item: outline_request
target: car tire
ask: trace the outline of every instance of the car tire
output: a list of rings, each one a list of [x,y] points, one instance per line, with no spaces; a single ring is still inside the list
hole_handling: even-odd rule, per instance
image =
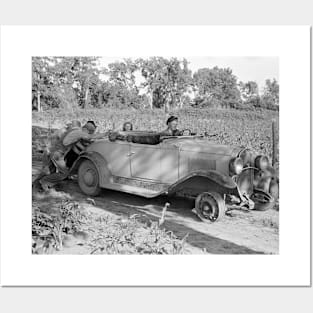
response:
[[[80,165],[78,169],[78,182],[79,186],[83,193],[90,196],[98,196],[101,190],[99,183],[99,174],[97,169],[93,162],[89,160],[84,160]]]
[[[226,211],[226,207],[225,202],[223,198],[219,193],[215,192],[205,192],[198,195],[195,201],[195,212],[202,221],[209,222],[215,222],[219,220],[224,216]]]
[[[264,192],[264,191],[256,189],[255,189],[253,193],[250,198],[254,202],[254,206],[253,210],[258,211],[266,211],[274,208],[277,199],[272,195]]]

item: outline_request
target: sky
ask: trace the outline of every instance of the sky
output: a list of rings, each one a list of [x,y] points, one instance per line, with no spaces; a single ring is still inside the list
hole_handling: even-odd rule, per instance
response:
[[[212,68],[216,66],[223,68],[227,68],[228,67],[232,69],[234,75],[238,77],[238,81],[248,82],[246,81],[256,81],[259,87],[259,89],[261,92],[265,84],[266,79],[275,79],[279,82],[279,57],[213,57],[209,57],[186,57],[189,63],[188,66],[192,71],[193,73],[200,68]],[[125,58],[121,57],[113,58],[115,57],[102,57],[100,62],[102,66],[106,66],[110,63],[117,61],[121,61]]]

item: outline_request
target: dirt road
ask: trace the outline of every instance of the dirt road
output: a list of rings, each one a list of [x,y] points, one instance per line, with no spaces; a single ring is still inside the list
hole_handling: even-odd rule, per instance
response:
[[[185,249],[186,253],[195,254],[205,253],[218,254],[279,254],[279,212],[275,210],[271,210],[266,212],[233,212],[232,216],[225,216],[224,219],[216,223],[208,224],[201,222],[191,211],[193,204],[190,200],[175,198],[169,199],[163,196],[153,199],[147,199],[119,192],[115,192],[107,190],[103,190],[99,196],[93,198],[95,205],[86,205],[86,195],[82,194],[76,181],[70,181],[69,180],[61,183],[56,189],[62,191],[69,195],[73,200],[84,203],[87,210],[103,212],[117,216],[127,218],[135,213],[140,217],[156,221],[161,215],[162,208],[166,202],[170,202],[170,207],[167,212],[164,227],[168,230],[172,231],[178,238],[182,238],[188,233]],[[39,162],[33,162],[33,173],[35,176],[40,166]]]

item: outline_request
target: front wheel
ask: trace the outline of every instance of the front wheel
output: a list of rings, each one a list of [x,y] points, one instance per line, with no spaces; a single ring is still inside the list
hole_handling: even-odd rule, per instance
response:
[[[100,193],[101,189],[99,185],[99,174],[97,169],[93,162],[89,160],[84,160],[80,165],[78,171],[78,183],[81,190],[87,195],[92,196],[96,196]]]
[[[219,193],[213,192],[205,192],[198,195],[195,201],[195,212],[199,218],[203,221],[208,222],[214,222],[220,219],[225,215],[226,207],[225,202],[223,198]]]

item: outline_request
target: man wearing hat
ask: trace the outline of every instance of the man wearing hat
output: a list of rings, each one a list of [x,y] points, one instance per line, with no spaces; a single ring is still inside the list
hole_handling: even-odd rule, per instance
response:
[[[85,149],[84,141],[90,143],[90,140],[95,136],[93,134],[96,128],[94,121],[88,121],[84,127],[87,129],[83,131],[81,124],[79,120],[73,120],[66,128],[59,131],[52,136],[50,144],[47,150],[47,154],[44,163],[45,167],[47,164],[50,170],[55,171],[55,167],[62,172],[67,172],[67,169],[73,164],[77,157],[79,153]]]
[[[73,127],[72,125],[72,129],[63,139],[63,144],[67,149],[67,151],[64,158],[66,162],[66,166],[69,168],[71,167],[78,156],[93,140],[103,138],[108,136],[108,132],[100,133],[95,133],[97,126],[93,121],[89,121],[82,127],[84,128],[78,127]]]
[[[91,135],[95,133],[97,127],[94,121],[90,120],[88,121],[87,121],[85,125],[84,125],[82,129],[84,130],[82,131],[86,131],[89,134]]]
[[[166,125],[167,123],[167,128],[163,131],[161,132],[161,136],[178,136],[182,135],[182,133],[181,131],[177,129],[178,121],[178,117],[174,116],[170,116],[167,120]]]

